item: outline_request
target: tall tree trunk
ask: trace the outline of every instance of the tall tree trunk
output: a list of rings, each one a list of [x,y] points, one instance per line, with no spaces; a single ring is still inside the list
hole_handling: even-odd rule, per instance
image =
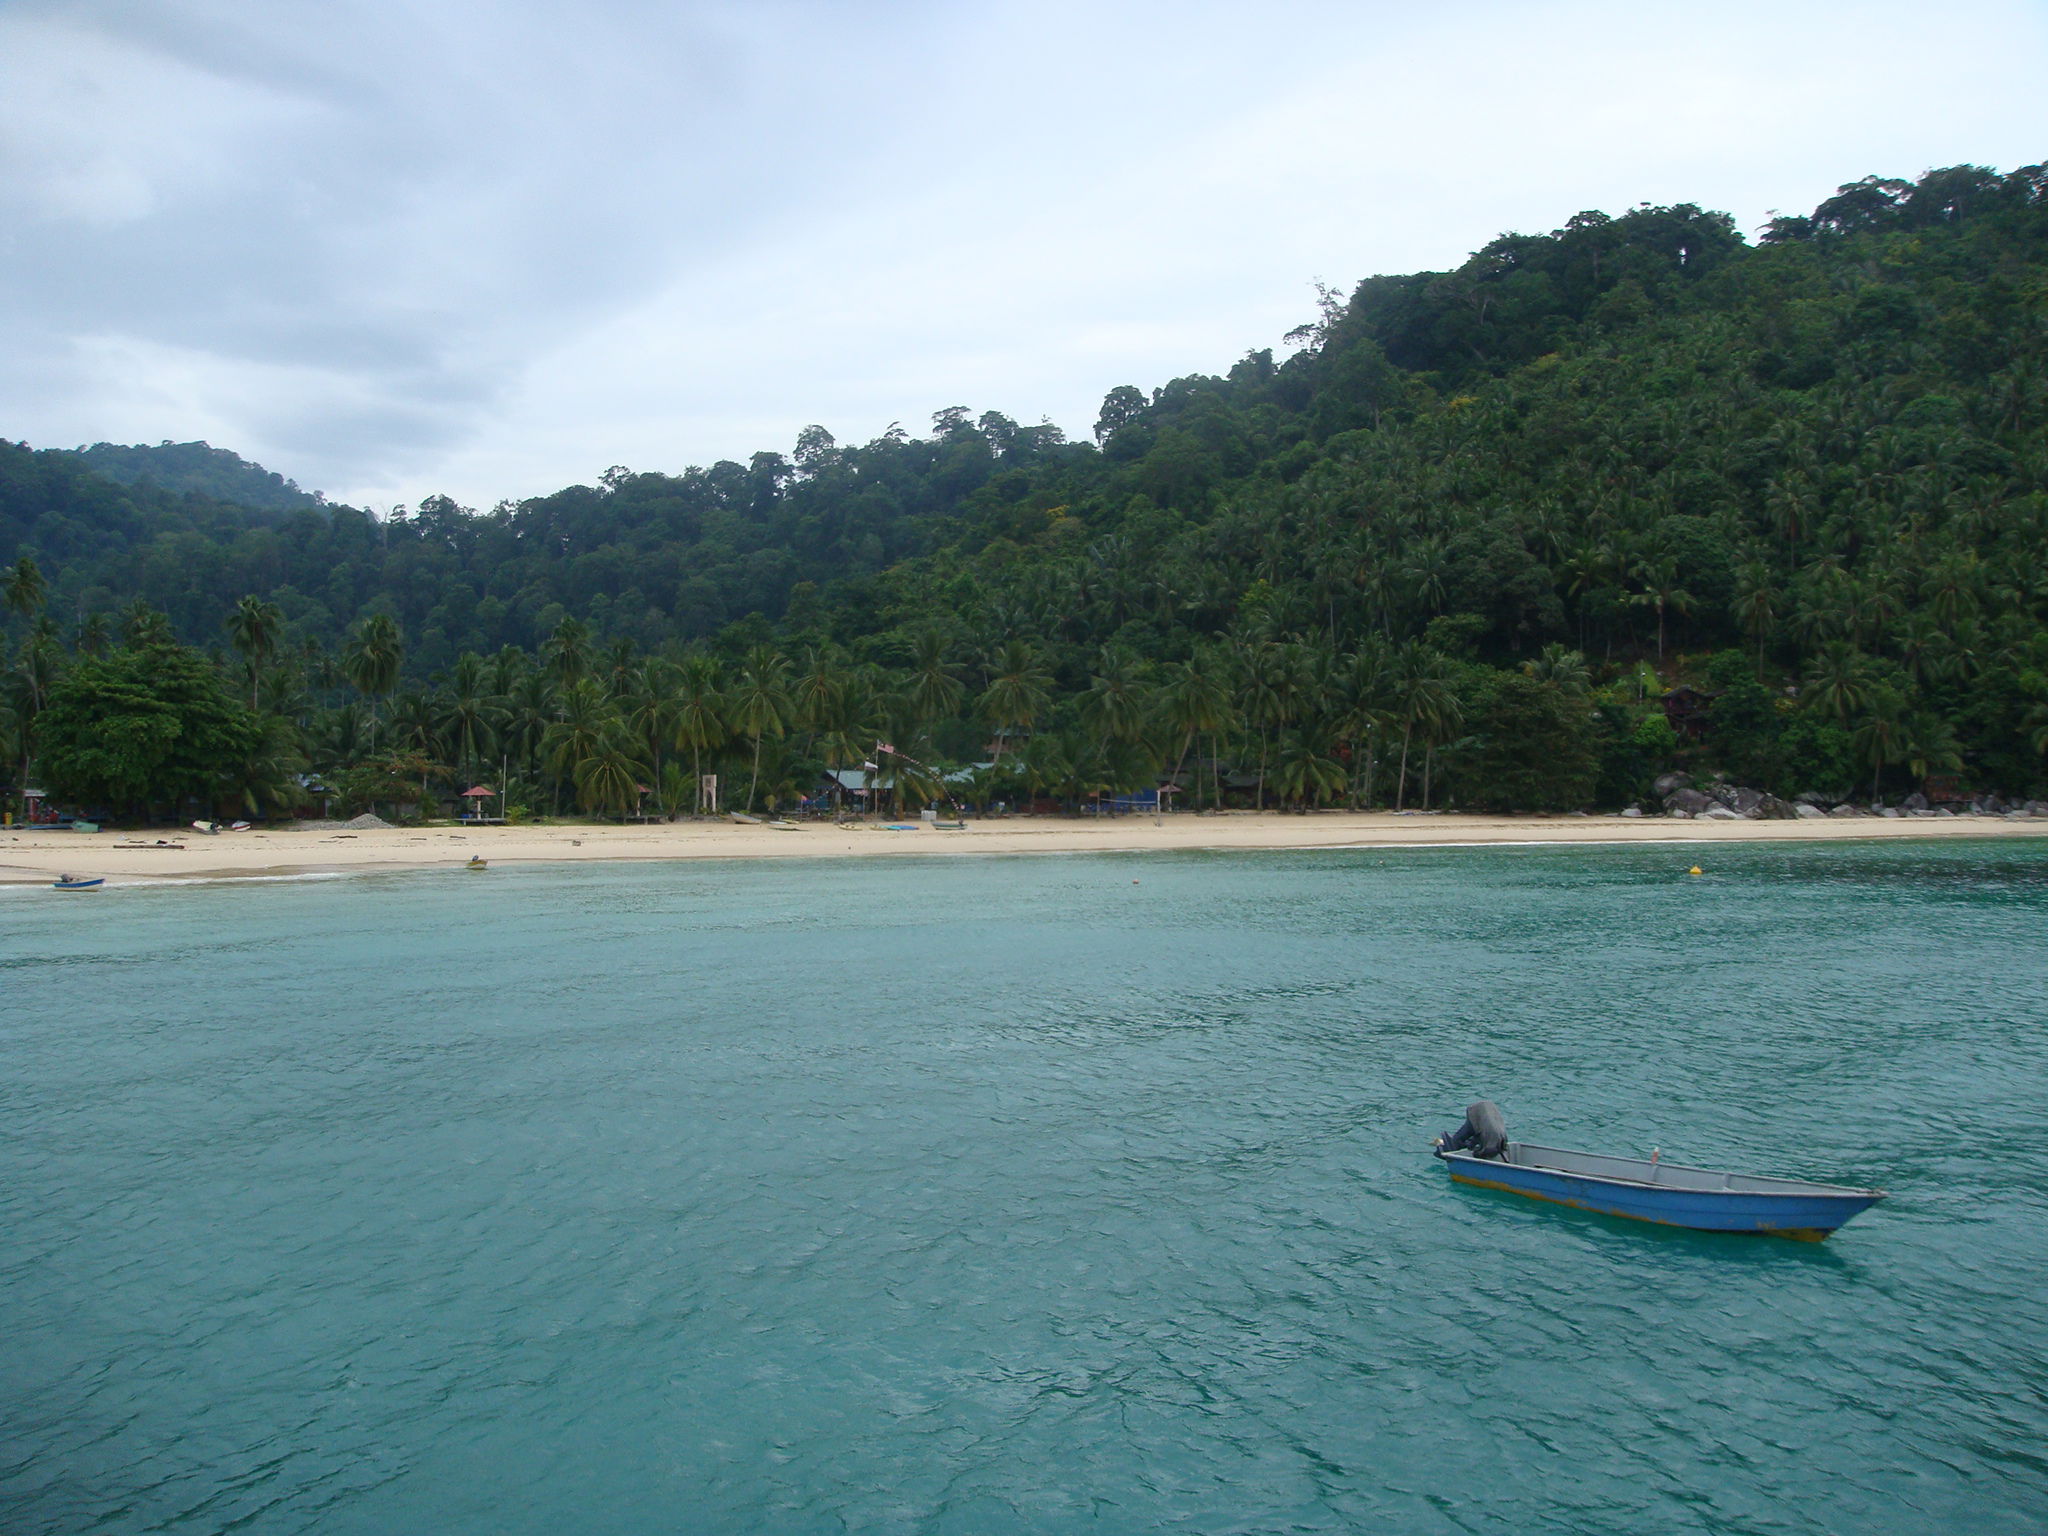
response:
[[[1410,743],[1414,723],[1412,717],[1404,727],[1402,749],[1397,786],[1395,810],[1399,811],[1404,808],[1406,780]]]

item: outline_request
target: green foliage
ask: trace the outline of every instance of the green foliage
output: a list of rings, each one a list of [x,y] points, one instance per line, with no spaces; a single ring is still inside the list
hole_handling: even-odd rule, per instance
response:
[[[266,744],[258,718],[231,696],[217,671],[202,655],[174,642],[153,640],[81,660],[51,688],[49,702],[38,718],[40,769],[53,794],[79,804],[123,809],[139,805],[176,805],[187,797],[211,803],[230,790],[238,773]]]
[[[807,426],[791,450],[664,474],[629,471],[477,513],[438,496],[389,516],[256,495],[249,466],[202,445],[64,454],[0,443],[0,566],[7,578],[9,773],[26,774],[63,645],[51,622],[138,608],[127,629],[234,645],[247,698],[331,774],[403,747],[474,774],[497,762],[529,805],[621,810],[628,763],[677,805],[669,767],[723,776],[728,800],[807,791],[811,766],[856,767],[884,739],[919,757],[976,760],[996,741],[1006,796],[1068,799],[1168,778],[1184,804],[1381,802],[1620,803],[1677,759],[1787,794],[1948,774],[2011,794],[2041,787],[2048,720],[2048,422],[2048,171],[1950,167],[1911,181],[1864,180],[1747,246],[1726,217],[1687,204],[1577,215],[1547,234],[1501,236],[1454,271],[1382,277],[1322,297],[1292,356],[1251,353],[1226,372],[1110,391],[1089,443],[958,406],[859,446]],[[1659,674],[1704,683],[1713,702],[1697,740],[1664,725]],[[1514,720],[1579,743],[1559,762],[1516,767]],[[169,489],[186,460],[213,476]]]
[[[1467,709],[1466,722],[1474,743],[1458,764],[1459,802],[1490,811],[1585,809],[1594,797],[1599,767],[1590,705],[1585,698],[1557,684],[1516,673],[1491,673]]]

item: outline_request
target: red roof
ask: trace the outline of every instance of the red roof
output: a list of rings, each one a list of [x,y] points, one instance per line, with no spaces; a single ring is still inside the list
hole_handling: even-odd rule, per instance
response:
[[[463,797],[467,798],[474,797],[492,797],[497,793],[493,790],[482,786],[475,786],[463,792]]]

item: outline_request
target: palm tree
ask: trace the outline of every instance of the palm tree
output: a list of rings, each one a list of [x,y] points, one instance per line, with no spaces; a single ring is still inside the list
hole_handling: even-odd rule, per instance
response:
[[[548,724],[540,745],[545,765],[556,782],[558,806],[561,783],[574,781],[583,764],[599,756],[607,741],[622,725],[615,706],[596,681],[586,676],[569,686],[560,696],[558,717]]]
[[[0,581],[0,599],[9,610],[25,618],[39,610],[46,599],[49,585],[31,556],[22,553]]]
[[[1352,745],[1354,765],[1362,758],[1364,767],[1363,801],[1371,805],[1378,733],[1393,720],[1386,649],[1375,635],[1341,664],[1335,675],[1333,728],[1339,741]],[[1355,810],[1361,800],[1355,770],[1348,790],[1350,803]]]
[[[506,699],[501,741],[529,776],[534,773],[540,760],[547,731],[557,718],[557,703],[555,691],[546,675],[538,670],[528,670],[516,678],[514,686]]]
[[[1327,798],[1345,790],[1346,776],[1343,767],[1330,752],[1327,743],[1310,731],[1293,731],[1283,739],[1277,765],[1277,785],[1283,797],[1304,806],[1308,803],[1320,804]]]
[[[1952,725],[1937,713],[1923,710],[1908,714],[1901,727],[1898,754],[1916,780],[1923,783],[1932,775],[1957,772],[1963,767],[1963,757]]]
[[[398,681],[403,661],[402,634],[395,620],[382,612],[369,615],[355,627],[344,649],[341,662],[344,675],[352,686],[372,702],[371,718],[376,719],[376,702],[391,691]]]
[[[122,623],[123,636],[127,645],[134,648],[144,648],[175,643],[175,635],[166,615],[141,598],[136,598],[125,611]]]
[[[581,621],[569,616],[558,624],[542,649],[543,663],[551,678],[560,686],[565,688],[582,678],[589,669],[591,657],[591,641],[588,629]]]
[[[459,656],[451,674],[449,692],[442,702],[443,714],[439,723],[462,775],[468,776],[476,764],[495,749],[499,728],[508,717],[502,703],[486,690],[487,669],[482,659],[467,651]]]
[[[1583,697],[1589,691],[1591,682],[1590,673],[1583,655],[1557,642],[1552,642],[1544,647],[1539,656],[1521,665],[1523,672],[1535,680],[1553,682],[1562,692],[1574,697]]]
[[[1751,560],[1738,567],[1735,594],[1732,606],[1733,616],[1755,642],[1757,650],[1757,675],[1762,680],[1765,644],[1777,621],[1779,595],[1768,567],[1761,561]]]
[[[1660,662],[1664,657],[1667,609],[1689,614],[1694,605],[1694,597],[1680,585],[1681,576],[1679,562],[1675,556],[1665,555],[1638,561],[1630,574],[1643,584],[1644,590],[1630,599],[1634,604],[1654,607],[1657,618],[1657,654]]]
[[[47,704],[59,670],[59,649],[40,625],[24,640],[8,681],[9,702],[16,727],[16,742],[21,758],[21,775],[16,788],[25,789],[30,785],[38,717]]]
[[[675,668],[673,663],[659,658],[652,658],[640,668],[637,687],[628,693],[627,725],[634,738],[636,748],[646,751],[653,783],[658,789],[664,785],[663,749],[675,737],[680,714],[680,706],[675,687]]]
[[[698,812],[705,810],[701,766],[702,753],[719,748],[728,738],[724,699],[719,687],[720,679],[716,660],[700,651],[686,652],[678,668],[675,680],[677,716],[672,740],[677,749],[690,751]]]
[[[1050,701],[1051,678],[1040,666],[1029,643],[1015,640],[1004,643],[992,665],[992,678],[980,701],[982,713],[995,732],[995,756],[998,760],[1011,732],[1028,733]]]
[[[1898,760],[1904,736],[1903,701],[1894,689],[1879,687],[1870,693],[1867,713],[1852,735],[1852,745],[1872,766],[1872,804],[1878,803],[1882,770],[1890,762]]]
[[[259,677],[263,667],[276,647],[284,622],[283,614],[276,604],[249,594],[240,599],[225,623],[233,647],[244,656],[249,682],[252,711],[257,707]]]
[[[1808,705],[1831,714],[1846,729],[1852,716],[1860,714],[1868,702],[1870,691],[1869,660],[1847,640],[1835,640],[1827,643],[1820,655],[1810,662],[1805,677]]]
[[[753,811],[759,780],[761,746],[764,737],[780,738],[787,726],[791,705],[789,689],[790,663],[770,646],[757,645],[750,649],[727,699],[727,713],[734,727],[753,742],[752,769],[747,809]]]
[[[1397,713],[1403,724],[1402,749],[1395,808],[1404,809],[1408,764],[1412,741],[1419,726],[1423,731],[1426,745],[1457,720],[1461,712],[1450,687],[1450,670],[1445,657],[1413,640],[1401,646],[1392,659],[1392,684]]]
[[[1114,647],[1103,647],[1089,688],[1081,694],[1080,715],[1101,743],[1127,743],[1139,740],[1145,728],[1146,706],[1138,663],[1130,654]]]
[[[1188,661],[1169,665],[1164,681],[1155,698],[1155,707],[1165,728],[1182,736],[1183,742],[1175,766],[1174,779],[1177,784],[1197,733],[1213,735],[1223,730],[1231,719],[1231,697],[1214,656],[1200,653]],[[1212,769],[1212,794],[1215,787]]]
[[[1282,674],[1283,669],[1279,646],[1266,642],[1245,647],[1239,652],[1237,711],[1244,722],[1258,731],[1260,748],[1257,799],[1258,808],[1263,809],[1268,751],[1272,733],[1287,722],[1289,714]]]
[[[911,671],[907,696],[912,711],[921,725],[955,715],[964,701],[966,691],[953,665],[946,657],[946,638],[937,628],[927,628],[917,632],[912,641]]]
[[[647,768],[631,754],[623,727],[605,731],[589,754],[574,765],[574,778],[580,802],[592,814],[615,815],[623,820],[639,802],[639,780],[647,774]]]

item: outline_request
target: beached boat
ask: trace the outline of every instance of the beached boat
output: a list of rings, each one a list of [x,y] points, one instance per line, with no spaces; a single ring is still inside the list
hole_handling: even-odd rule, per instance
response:
[[[472,855],[463,867],[470,871],[482,871],[488,868],[488,861],[479,855]]]
[[[1700,1230],[1765,1234],[1817,1242],[1884,1197],[1884,1192],[1785,1178],[1710,1170],[1660,1160],[1617,1157],[1508,1141],[1500,1158],[1482,1158],[1465,1151],[1438,1152],[1454,1181],[1632,1219]]]
[[[104,877],[78,878],[64,876],[53,882],[52,888],[58,890],[86,890],[98,888],[104,884]]]

